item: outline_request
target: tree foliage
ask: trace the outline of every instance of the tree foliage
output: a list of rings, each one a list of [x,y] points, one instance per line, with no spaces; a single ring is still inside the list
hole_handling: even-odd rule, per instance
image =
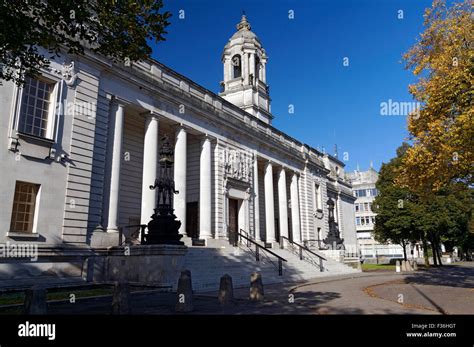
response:
[[[397,150],[397,156],[388,163],[382,165],[376,186],[379,192],[373,204],[377,213],[374,234],[376,240],[383,243],[392,242],[404,246],[409,242],[422,241],[425,246],[425,253],[428,242],[432,246],[434,257],[439,256],[439,249],[442,242],[449,249],[457,245],[464,252],[473,247],[474,236],[472,227],[474,192],[461,182],[453,182],[434,193],[428,199],[426,195],[421,195],[405,186],[400,186],[396,181],[398,172],[411,148],[408,144],[404,143]]]
[[[444,0],[435,0],[432,7],[426,10],[424,23],[425,29],[420,39],[404,56],[407,66],[418,78],[417,82],[409,87],[409,91],[421,105],[421,109],[408,118],[408,128],[413,145],[404,158],[398,179],[400,183],[421,194],[428,194],[432,191],[437,191],[453,182],[463,182],[467,185],[472,184],[474,164],[474,105],[473,101],[474,61],[474,18],[472,14],[474,3],[470,0],[447,7]]]
[[[414,197],[407,188],[396,185],[395,181],[397,174],[397,170],[400,166],[404,155],[409,148],[408,144],[405,143],[397,149],[397,156],[388,163],[384,163],[381,168],[376,186],[379,193],[373,202],[374,210],[377,214],[374,230],[374,236],[377,241],[383,243],[393,243],[400,244],[403,248],[410,242],[420,240],[420,236],[416,227],[417,219],[416,210],[416,206],[413,201]]]
[[[40,0],[1,0],[0,5],[0,61],[3,67],[0,71],[0,80],[12,80],[19,84],[23,82],[25,74],[37,74],[41,68],[48,67],[50,58],[61,53],[63,49],[70,54],[81,54],[87,49],[116,61],[132,62],[146,58],[151,54],[150,42],[164,40],[165,29],[170,23],[166,20],[171,16],[169,12],[161,12],[163,5],[161,0]],[[47,49],[48,57],[40,48]]]

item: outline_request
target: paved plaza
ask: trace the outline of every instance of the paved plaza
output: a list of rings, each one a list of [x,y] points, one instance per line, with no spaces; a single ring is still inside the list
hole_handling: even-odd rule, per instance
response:
[[[194,297],[194,311],[190,314],[366,314],[474,314],[474,263],[458,263],[458,264],[403,274],[388,272],[364,273],[320,279],[298,284],[281,284],[264,286],[265,298],[263,302],[253,303],[248,300],[249,288],[234,289],[235,301],[233,305],[223,307],[217,303],[217,292],[197,293]],[[132,294],[132,314],[174,314],[175,293],[149,291]],[[73,303],[49,303],[49,314],[102,314],[110,312],[111,296],[88,299],[80,299]]]

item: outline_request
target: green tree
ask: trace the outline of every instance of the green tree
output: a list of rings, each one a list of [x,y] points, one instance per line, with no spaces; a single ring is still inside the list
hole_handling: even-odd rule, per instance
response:
[[[458,246],[465,255],[468,250],[473,248],[473,235],[472,224],[470,225],[472,218],[474,196],[473,191],[462,184],[458,183],[453,183],[441,190],[435,195],[430,200],[429,204],[424,204],[431,206],[432,212],[436,217],[434,226],[431,237],[433,238],[438,250],[439,250],[439,244],[443,243],[450,252],[454,246]]]
[[[25,74],[36,75],[40,69],[49,67],[49,59],[64,51],[70,54],[82,54],[86,49],[104,56],[116,62],[132,62],[147,58],[151,53],[150,42],[164,40],[165,29],[169,24],[170,13],[161,11],[163,5],[162,0],[51,0],[45,1],[3,0],[0,4],[0,62],[2,66],[0,70],[0,80],[11,80],[18,84],[23,83]],[[48,56],[39,48],[45,48]]]
[[[396,181],[398,171],[411,147],[406,143],[397,149],[397,156],[388,163],[382,165],[376,186],[379,192],[374,202],[375,212],[377,213],[374,234],[376,240],[383,243],[390,242],[397,243],[405,247],[408,242],[422,241],[424,250],[425,262],[428,266],[428,247],[431,247],[434,265],[442,265],[440,247],[442,242],[449,250],[456,246],[460,247],[464,255],[472,247],[473,233],[472,227],[473,201],[474,196],[473,191],[461,182],[454,182],[429,195],[419,195],[405,186],[400,186]]]
[[[376,186],[379,193],[373,204],[374,210],[377,214],[374,230],[374,236],[377,241],[383,243],[394,243],[399,244],[403,247],[405,260],[407,259],[406,248],[409,242],[420,240],[420,236],[415,228],[416,220],[416,216],[414,213],[413,196],[409,190],[396,185],[395,181],[401,161],[410,145],[405,143],[397,149],[397,156],[388,163],[384,163],[381,168]]]

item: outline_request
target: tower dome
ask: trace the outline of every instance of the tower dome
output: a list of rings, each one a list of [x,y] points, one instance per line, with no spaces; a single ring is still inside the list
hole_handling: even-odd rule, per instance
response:
[[[224,79],[221,83],[222,90],[220,94],[222,97],[254,116],[270,124],[272,119],[270,107],[270,99],[266,82],[266,66],[268,58],[262,45],[255,33],[251,31],[251,26],[245,14],[243,14],[240,21],[236,26],[237,30],[231,37],[225,46],[222,56],[222,60],[224,67]]]

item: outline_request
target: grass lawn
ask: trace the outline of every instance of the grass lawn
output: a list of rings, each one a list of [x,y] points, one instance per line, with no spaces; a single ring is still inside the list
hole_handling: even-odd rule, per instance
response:
[[[71,294],[74,294],[76,299],[80,298],[97,296],[104,295],[112,295],[112,288],[97,288],[95,289],[87,289],[75,290],[73,289],[56,292],[51,292],[47,294],[48,301],[55,300],[68,300],[71,298]],[[25,296],[24,292],[19,292],[17,293],[12,293],[0,295],[0,306],[5,305],[20,304],[24,304]]]
[[[362,271],[366,272],[373,271],[395,271],[395,265],[381,264],[367,264],[363,263],[362,265],[361,263]]]

